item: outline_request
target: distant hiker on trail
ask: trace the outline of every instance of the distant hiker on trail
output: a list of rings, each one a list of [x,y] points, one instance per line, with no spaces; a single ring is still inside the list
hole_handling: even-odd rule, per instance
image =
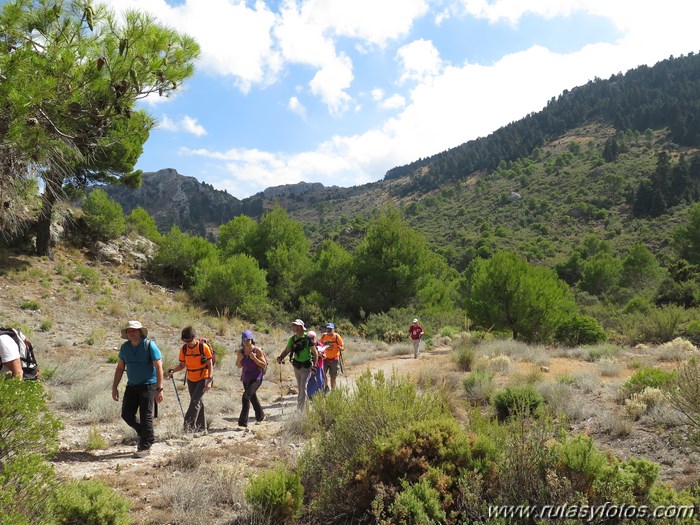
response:
[[[309,379],[316,369],[318,358],[317,350],[305,333],[305,327],[304,323],[301,319],[297,319],[292,322],[292,328],[294,333],[289,339],[285,349],[277,358],[277,362],[281,364],[284,359],[287,355],[291,354],[290,360],[293,366],[298,388],[298,397],[297,402],[299,410],[303,410],[305,404]]]
[[[326,376],[326,386],[328,386],[328,378],[330,375],[330,389],[336,389],[336,379],[338,374],[339,362],[342,358],[342,353],[344,349],[344,345],[342,337],[335,331],[335,325],[332,323],[327,323],[326,327],[326,331],[321,337],[320,341],[325,347],[325,359],[324,363]]]
[[[316,348],[318,356],[316,371],[310,376],[307,388],[307,393],[309,398],[313,397],[317,392],[327,390],[325,382],[324,369],[324,359],[325,347],[320,342],[316,340],[316,333],[313,331],[308,331],[307,334],[312,343]]]
[[[168,371],[168,378],[171,379],[175,373],[185,369],[188,389],[190,396],[190,403],[184,419],[184,431],[189,432],[206,431],[205,413],[203,401],[203,395],[213,387],[213,370],[212,349],[209,343],[201,339],[197,339],[195,330],[192,326],[188,326],[181,331],[181,338],[184,344],[180,347],[179,358],[179,363],[177,367]]]
[[[244,391],[242,398],[242,406],[238,421],[238,427],[247,427],[248,422],[250,405],[252,404],[257,422],[261,422],[265,419],[265,415],[257,396],[257,390],[261,386],[263,378],[268,362],[262,348],[255,344],[253,332],[246,330],[241,334],[241,346],[237,355],[236,366],[242,369],[241,375]]]
[[[123,396],[121,417],[128,425],[134,429],[139,437],[138,445],[135,457],[144,457],[150,454],[150,449],[155,440],[153,424],[154,411],[158,412],[155,403],[160,403],[163,399],[163,372],[161,352],[152,340],[147,339],[148,331],[139,321],[129,321],[125,327],[121,329],[121,337],[129,340],[122,344],[118,356],[118,361],[114,376],[112,391],[112,396],[115,401],[119,400],[118,386],[125,370],[127,374],[127,385]],[[135,420],[137,410],[139,414],[139,421]]]
[[[410,327],[408,331],[410,338],[412,339],[414,352],[414,358],[417,359],[420,355],[420,345],[422,337],[424,333],[422,326],[418,323],[418,319],[413,319],[412,325]]]

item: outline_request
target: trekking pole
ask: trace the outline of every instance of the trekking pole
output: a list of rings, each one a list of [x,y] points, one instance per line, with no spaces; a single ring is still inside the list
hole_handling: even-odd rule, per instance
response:
[[[280,396],[281,414],[281,418],[284,419],[284,393],[283,376],[282,371],[284,364],[284,359],[282,362],[278,363],[279,371],[279,384]],[[275,334],[275,348],[277,349],[279,346],[277,334]]]
[[[185,419],[185,415],[177,387],[175,381],[174,377],[171,376],[171,378],[176,395],[181,411],[183,419],[184,420]]]

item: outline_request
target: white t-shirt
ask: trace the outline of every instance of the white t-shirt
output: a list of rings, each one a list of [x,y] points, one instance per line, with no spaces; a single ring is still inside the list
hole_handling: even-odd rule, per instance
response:
[[[14,339],[8,335],[0,335],[0,360],[4,364],[15,360],[21,357],[20,353],[20,349]]]

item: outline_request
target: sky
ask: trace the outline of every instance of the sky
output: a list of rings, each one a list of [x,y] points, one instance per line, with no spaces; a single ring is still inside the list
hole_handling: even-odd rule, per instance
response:
[[[537,110],[565,90],[646,64],[650,66],[668,57],[700,52],[700,2],[696,0],[399,0],[103,0],[118,14],[130,9],[150,12],[159,22],[192,36],[202,48],[195,73],[172,98],[150,97],[141,104],[157,121],[136,167],[149,172],[170,167],[242,199],[270,187],[302,181],[349,187],[382,179],[388,169],[426,157],[488,134]]]

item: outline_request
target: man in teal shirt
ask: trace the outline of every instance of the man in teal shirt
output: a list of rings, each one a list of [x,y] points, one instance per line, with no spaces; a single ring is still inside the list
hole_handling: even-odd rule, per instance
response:
[[[124,393],[121,416],[124,421],[135,430],[139,438],[136,457],[144,457],[150,454],[150,449],[155,440],[153,424],[153,418],[155,403],[160,403],[163,398],[163,378],[162,355],[155,343],[147,338],[148,330],[138,321],[129,321],[121,331],[121,337],[128,340],[122,344],[119,352],[117,366],[115,372],[112,391],[112,396],[115,401],[119,400],[118,386],[125,370],[127,374],[127,385]],[[139,412],[139,421],[135,420],[137,411]]]

